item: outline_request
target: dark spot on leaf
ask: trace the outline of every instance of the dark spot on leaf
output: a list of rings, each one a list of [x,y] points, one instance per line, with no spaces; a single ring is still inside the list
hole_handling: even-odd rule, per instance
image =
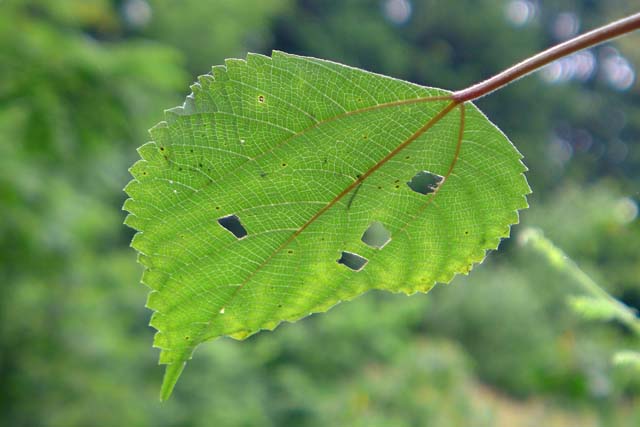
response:
[[[295,252],[292,250],[288,250],[287,252],[288,254],[292,254]]]
[[[192,149],[190,149],[190,153],[193,153],[195,151]]]
[[[189,339],[190,341],[190,336],[185,336],[184,339],[188,341]]]
[[[281,165],[282,167],[286,167],[288,165],[286,163],[282,163]]]
[[[368,139],[368,135],[366,134],[364,134],[362,138],[366,140]]]
[[[464,234],[467,235],[469,234],[469,231],[465,231]]]
[[[224,228],[233,234],[236,238],[241,239],[247,235],[247,231],[241,223],[239,219],[236,215],[229,215],[218,219],[218,223]]]
[[[163,151],[166,149],[162,146],[161,145],[159,149],[161,150],[159,151]]]
[[[259,95],[258,97],[258,101],[261,103],[264,103],[265,101],[265,97],[263,95]]]
[[[202,163],[199,163],[198,166],[200,168],[204,167],[203,166]]]
[[[337,260],[338,264],[342,264],[351,269],[355,271],[361,271],[369,261],[366,258],[354,253],[343,251],[341,255],[341,258]]]
[[[418,193],[426,195],[433,193],[437,190],[444,181],[444,177],[436,174],[434,174],[425,170],[417,173],[407,184],[412,190]]]
[[[380,221],[376,221],[371,224],[363,234],[361,240],[369,246],[377,249],[381,249],[387,244],[391,241],[391,234],[384,226]]]
[[[267,173],[263,172],[261,174],[260,172],[260,177],[263,178],[265,178],[267,175]]]

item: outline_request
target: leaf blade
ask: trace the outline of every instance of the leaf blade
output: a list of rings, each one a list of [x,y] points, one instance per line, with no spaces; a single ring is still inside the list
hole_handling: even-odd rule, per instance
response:
[[[167,397],[181,371],[170,365],[182,366],[200,342],[226,334],[241,339],[261,329],[272,329],[283,320],[293,321],[312,313],[322,311],[373,288],[410,293],[429,290],[436,281],[447,282],[457,273],[466,272],[509,233],[509,226],[517,221],[517,210],[526,207],[525,194],[529,192],[519,154],[504,135],[472,105],[451,103],[449,92],[419,86],[326,61],[274,52],[272,58],[251,54],[246,61],[228,60],[225,69],[215,66],[211,76],[201,76],[183,107],[168,112],[167,120],[150,131],[154,140],[140,148],[141,160],[130,169],[134,179],[125,190],[131,197],[124,206],[130,213],[126,223],[139,230],[131,245],[139,251],[146,270],[142,281],[152,289],[147,305],[155,311],[151,323],[158,331],[153,345],[162,349],[160,361],[169,365],[162,394]],[[434,194],[418,194],[405,184],[422,169],[447,177]],[[391,240],[383,249],[369,248],[360,239],[371,221],[380,221],[391,233]],[[217,224],[217,219],[236,214],[249,234],[240,240]],[[343,250],[368,260],[359,272],[337,262]]]

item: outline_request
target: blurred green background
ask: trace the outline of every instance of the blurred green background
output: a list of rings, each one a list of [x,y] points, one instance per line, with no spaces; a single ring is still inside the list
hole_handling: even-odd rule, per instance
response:
[[[0,0],[0,426],[640,426],[640,372],[613,366],[610,359],[617,348],[639,348],[638,340],[619,324],[584,321],[567,307],[567,297],[580,292],[570,278],[550,268],[542,257],[518,245],[517,236],[523,225],[538,226],[607,290],[630,306],[640,308],[640,224],[637,218],[640,182],[640,34],[634,34],[558,62],[477,103],[523,152],[534,192],[513,236],[469,275],[424,295],[405,296],[372,292],[330,311],[239,342],[225,338],[200,346],[169,402],[160,405],[158,396],[162,373],[147,324],[151,313],[144,307],[147,291],[139,282],[141,271],[128,244],[134,232],[122,225],[127,169],[137,158],[136,148],[148,139],[146,130],[162,119],[162,110],[181,103],[193,79],[227,58],[276,49],[333,60],[426,85],[458,90],[550,45],[634,11],[631,2],[620,0],[448,0]]]

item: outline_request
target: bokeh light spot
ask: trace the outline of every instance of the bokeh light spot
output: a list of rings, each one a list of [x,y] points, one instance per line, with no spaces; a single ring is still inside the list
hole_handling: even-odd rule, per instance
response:
[[[614,213],[617,220],[622,224],[626,224],[630,223],[636,219],[638,215],[638,206],[636,202],[632,199],[628,197],[625,197],[618,200],[614,206]]]
[[[505,16],[507,20],[515,26],[523,26],[531,22],[537,12],[537,7],[533,2],[526,0],[513,0],[508,3],[505,8]]]
[[[395,24],[399,25],[403,24],[407,22],[411,16],[412,12],[412,3],[408,0],[387,0],[384,4],[383,8],[383,12],[386,18],[391,22]]]

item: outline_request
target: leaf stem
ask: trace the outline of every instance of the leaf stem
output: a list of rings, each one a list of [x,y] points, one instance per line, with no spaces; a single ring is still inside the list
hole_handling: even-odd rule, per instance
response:
[[[520,78],[539,69],[556,60],[586,48],[599,44],[635,30],[640,29],[640,12],[601,27],[552,47],[508,68],[500,73],[486,80],[454,93],[452,97],[456,102],[460,103],[477,99],[503,87]]]

